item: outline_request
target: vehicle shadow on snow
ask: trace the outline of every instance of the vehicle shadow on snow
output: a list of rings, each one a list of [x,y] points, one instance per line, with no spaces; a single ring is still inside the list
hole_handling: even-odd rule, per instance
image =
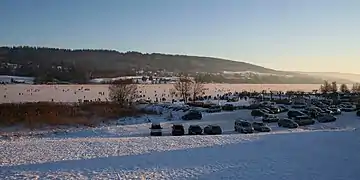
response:
[[[79,172],[82,174],[87,174],[91,176],[91,172],[108,170],[115,171],[136,171],[140,170],[147,171],[159,170],[163,171],[174,170],[194,169],[195,177],[205,179],[214,175],[224,177],[231,175],[247,179],[278,178],[293,179],[295,176],[298,179],[308,179],[306,176],[310,174],[317,179],[333,179],[337,177],[348,177],[348,179],[354,179],[355,175],[359,175],[357,167],[360,161],[360,137],[349,132],[340,133],[332,132],[292,133],[285,135],[273,134],[252,142],[248,141],[235,144],[179,150],[160,152],[155,152],[147,154],[124,156],[116,156],[90,159],[80,160],[72,160],[39,164],[22,165],[9,167],[1,167],[0,173],[26,171],[43,173],[62,172]],[[350,164],[350,166],[343,166],[343,164]],[[337,143],[328,143],[333,141]],[[336,172],[335,174],[328,172]]]

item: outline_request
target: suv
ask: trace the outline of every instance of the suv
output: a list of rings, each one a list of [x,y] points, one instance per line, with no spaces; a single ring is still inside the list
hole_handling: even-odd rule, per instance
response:
[[[286,119],[281,119],[278,121],[278,125],[279,127],[294,128],[298,128],[299,125],[297,123],[290,119],[284,118]]]
[[[262,132],[270,132],[271,130],[272,129],[265,124],[261,122],[253,122],[252,124],[252,128],[253,127],[255,131]]]
[[[172,129],[172,135],[175,136],[180,136],[185,134],[184,127],[182,124],[173,124]]]
[[[152,123],[151,127],[150,128],[151,132],[150,133],[151,136],[162,136],[162,129],[163,129],[159,123]]]
[[[202,115],[200,111],[192,110],[189,111],[184,115],[182,117],[183,120],[200,120],[202,119]]]
[[[213,135],[222,134],[222,130],[220,126],[216,125],[209,125],[205,127],[204,130],[204,134],[211,135]]]
[[[191,135],[201,135],[203,130],[202,129],[199,125],[190,125],[188,129],[188,134]]]
[[[254,132],[254,128],[252,126],[250,122],[242,120],[236,120],[234,124],[234,127],[235,131],[242,133],[252,133]]]

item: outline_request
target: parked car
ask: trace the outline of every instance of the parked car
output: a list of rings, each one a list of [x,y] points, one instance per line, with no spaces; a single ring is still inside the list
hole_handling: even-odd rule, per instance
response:
[[[255,131],[262,132],[270,132],[271,130],[272,129],[265,124],[266,123],[258,122],[253,122],[252,124],[252,128],[253,127]]]
[[[150,135],[153,136],[162,136],[162,129],[163,129],[159,123],[152,123],[151,127],[150,128],[151,132],[150,130]]]
[[[292,108],[297,109],[301,109],[306,108],[306,105],[304,104],[295,104],[291,106]]]
[[[234,127],[235,131],[242,133],[252,133],[254,132],[254,128],[253,128],[251,123],[247,121],[243,120],[236,120],[234,124]]]
[[[182,119],[185,120],[200,120],[202,119],[202,115],[200,111],[194,110],[189,110],[186,114],[182,116]]]
[[[227,111],[234,111],[236,108],[231,104],[224,104],[226,105],[222,106],[222,110]]]
[[[300,126],[312,125],[315,124],[315,121],[308,116],[296,116],[298,117],[294,117],[293,120],[295,122]]]
[[[345,112],[351,112],[356,111],[356,107],[355,107],[351,105],[344,105],[346,106],[342,106],[341,110]]]
[[[271,110],[263,107],[263,108],[260,109],[261,111],[267,114],[274,114]]]
[[[337,120],[338,119],[334,116],[329,114],[324,114],[322,115],[317,117],[318,122],[323,123],[329,122],[333,122]]]
[[[213,105],[209,107],[206,111],[206,112],[210,113],[221,112],[221,107],[217,105]]]
[[[205,127],[204,130],[204,134],[211,135],[213,135],[222,134],[222,130],[220,126],[216,125],[209,125]]]
[[[273,106],[271,106],[267,107],[275,114],[281,113],[281,109],[277,107]]]
[[[281,105],[279,106],[278,106],[280,110],[280,113],[284,112],[288,112],[290,110],[288,108],[282,105]]]
[[[262,117],[262,121],[266,123],[269,123],[278,122],[280,118],[278,116],[270,114],[266,114]]]
[[[258,109],[262,106],[259,104],[252,104],[248,106],[247,105],[247,109],[253,109],[251,110]]]
[[[271,114],[276,114],[280,112],[279,109],[269,106],[267,107],[260,108],[263,110],[267,110],[266,111]]]
[[[201,135],[203,131],[203,129],[198,125],[190,125],[188,129],[188,134],[191,135]]]
[[[306,108],[303,110],[300,111],[302,112],[309,116],[313,118],[316,118],[320,112],[315,108],[313,107],[310,107]]]
[[[294,110],[290,110],[289,112],[288,110],[287,116],[288,114],[288,118],[290,118],[290,119],[295,117],[302,116],[309,116],[303,112]]]
[[[180,136],[185,134],[184,127],[182,124],[173,124],[172,127],[172,135],[175,136]]]
[[[291,105],[293,102],[291,100],[287,99],[276,99],[272,101],[275,102],[277,104]]]
[[[269,113],[265,113],[263,110],[257,109],[255,109],[251,111],[251,116],[256,117],[261,117],[265,115],[266,114],[267,114]]]
[[[281,119],[278,121],[278,125],[279,127],[292,128],[298,128],[299,126],[296,122],[290,119],[284,118],[285,119]]]
[[[331,114],[336,115],[341,115],[342,113],[340,108],[334,107],[329,107],[328,109],[332,111],[333,113]]]
[[[334,114],[334,112],[328,108],[323,108],[322,110],[327,114]]]

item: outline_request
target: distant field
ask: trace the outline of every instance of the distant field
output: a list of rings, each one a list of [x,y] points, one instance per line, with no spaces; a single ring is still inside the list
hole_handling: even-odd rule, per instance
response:
[[[15,85],[1,85],[0,88],[1,95],[0,99],[0,103],[25,102],[49,101],[60,102],[78,102],[79,99],[84,100],[97,100],[106,101],[108,97],[108,85],[21,85],[17,84]],[[208,95],[213,95],[222,94],[228,92],[241,91],[245,90],[250,91],[259,91],[266,90],[283,91],[292,90],[311,91],[315,89],[319,89],[320,85],[318,84],[206,84],[205,87],[207,88],[206,93]],[[144,99],[150,99],[154,100],[157,98],[165,98],[168,100],[172,99],[168,90],[173,89],[173,85],[169,84],[161,84],[159,85],[139,85],[138,92],[142,95]],[[101,95],[103,91],[104,95]]]

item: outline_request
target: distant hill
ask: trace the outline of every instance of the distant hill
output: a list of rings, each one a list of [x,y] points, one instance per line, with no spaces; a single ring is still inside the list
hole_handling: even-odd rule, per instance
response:
[[[25,46],[23,47],[0,47],[0,75],[33,76],[33,77],[54,78],[63,81],[79,82],[83,83],[88,81],[88,79],[98,77],[114,77],[128,75],[135,75],[135,70],[143,70],[146,72],[163,72],[186,73],[194,74],[199,73],[207,73],[208,82],[239,83],[271,83],[276,84],[283,83],[290,84],[288,83],[301,84],[322,83],[324,79],[306,74],[294,72],[279,71],[243,62],[207,57],[161,54],[157,53],[145,54],[137,52],[121,52],[110,50],[77,50],[50,48],[29,47]],[[344,79],[337,83],[353,83]],[[329,77],[329,80],[334,79]]]
[[[360,74],[345,73],[333,72],[298,72],[296,73],[304,74],[320,78],[327,79],[332,79],[347,80],[355,82],[360,82]]]

